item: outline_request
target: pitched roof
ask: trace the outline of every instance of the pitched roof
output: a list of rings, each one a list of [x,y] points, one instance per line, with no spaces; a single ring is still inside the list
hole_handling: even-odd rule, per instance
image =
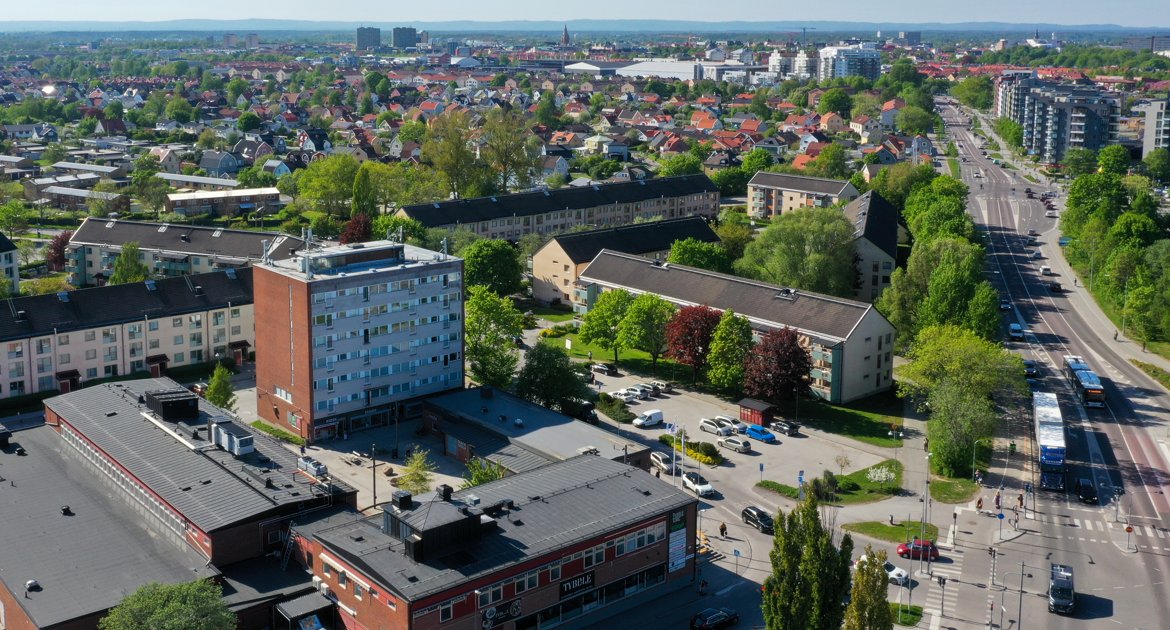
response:
[[[406,206],[401,211],[408,217],[418,220],[426,227],[439,227],[516,216],[530,216],[560,210],[572,210],[639,202],[654,198],[675,197],[717,192],[718,188],[704,173],[674,177],[558,189],[470,199],[464,199]]]
[[[877,192],[869,191],[842,207],[843,214],[854,224],[856,238],[864,237],[892,258],[897,259],[898,221],[899,215],[896,209]]]
[[[749,186],[758,186],[811,193],[839,196],[850,183],[846,180],[839,180],[799,175],[760,171],[755,174],[749,182]]]
[[[736,313],[746,317],[758,328],[792,327],[803,333],[831,342],[844,340],[873,307],[866,303],[794,289],[695,268],[667,263],[656,264],[651,260],[604,249],[582,273],[579,282],[583,284],[595,283],[612,288],[624,288],[637,294],[652,293],[678,305],[704,305],[718,309],[733,309]]]
[[[182,224],[171,224],[102,219],[90,217],[76,230],[70,240],[70,246],[87,245],[99,245],[119,247],[131,242],[137,242],[141,250],[158,250],[239,260],[260,260],[264,240],[269,242],[271,256],[275,259],[289,258],[302,244],[301,239],[277,233],[214,228]]]
[[[17,250],[16,246],[7,236],[0,232],[0,253],[3,253]]]

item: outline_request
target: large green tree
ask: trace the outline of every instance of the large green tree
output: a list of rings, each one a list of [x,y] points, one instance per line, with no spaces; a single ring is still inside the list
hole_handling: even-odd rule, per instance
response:
[[[1101,149],[1098,153],[1098,170],[1102,173],[1111,174],[1121,176],[1126,174],[1130,166],[1131,162],[1129,152],[1127,148],[1121,145],[1110,145]]]
[[[993,103],[994,89],[990,77],[982,75],[968,77],[952,88],[950,92],[965,105],[976,109],[985,110],[990,108]]]
[[[618,336],[623,347],[634,348],[648,353],[652,360],[652,370],[656,371],[657,361],[667,351],[667,341],[666,326],[675,312],[673,305],[657,295],[648,293],[637,296],[630,304],[618,328]]]
[[[619,328],[634,298],[628,291],[619,289],[604,292],[600,295],[591,309],[585,314],[579,335],[581,341],[588,344],[595,343],[614,352],[614,364],[618,362],[620,350],[626,347],[619,333]]]
[[[923,399],[949,380],[954,380],[975,397],[991,399],[994,394],[1026,394],[1027,386],[1023,376],[1023,364],[1020,356],[1003,348],[1000,344],[979,337],[972,332],[956,326],[947,324],[928,327],[921,330],[911,345],[907,356],[908,362],[898,369],[899,378],[898,386],[901,393]]]
[[[719,322],[714,330],[707,359],[708,363],[707,378],[711,385],[721,390],[736,393],[742,392],[744,377],[744,363],[752,347],[753,339],[750,321],[728,309],[721,314]]]
[[[936,121],[936,115],[931,112],[918,107],[908,105],[899,111],[895,118],[895,125],[902,133],[909,134],[925,134],[933,130],[934,125]]]
[[[470,115],[465,111],[446,112],[430,121],[422,148],[422,159],[431,165],[443,176],[447,183],[447,190],[461,197],[476,197],[488,194],[493,190],[492,175],[485,165],[477,160],[474,150],[470,146],[472,132]]]
[[[855,291],[856,277],[854,227],[841,211],[835,208],[806,208],[782,214],[745,248],[743,256],[734,265],[738,274],[787,287],[844,297],[852,297]]]
[[[589,392],[588,387],[575,371],[567,353],[561,348],[546,343],[537,343],[526,353],[524,365],[518,375],[516,385],[517,395],[544,407],[565,411],[576,401],[586,399]]]
[[[114,262],[112,272],[107,284],[113,285],[140,282],[150,277],[150,269],[140,259],[141,255],[138,242],[131,241],[123,245],[122,249]]]
[[[500,464],[477,457],[471,457],[466,463],[467,473],[464,477],[464,482],[461,486],[461,490],[504,478],[507,473],[506,469]]]
[[[1162,147],[1150,152],[1143,160],[1147,172],[1151,178],[1163,184],[1170,183],[1170,149]]]
[[[458,254],[464,259],[465,278],[467,285],[483,285],[499,295],[506,296],[517,292],[521,289],[523,269],[514,247],[503,239],[482,239],[471,243]]]
[[[222,589],[210,578],[186,583],[174,584],[149,583],[139,588],[110,610],[98,623],[99,630],[231,630],[237,627],[237,619],[222,600]]]
[[[850,600],[846,609],[843,630],[891,630],[893,626],[893,618],[887,597],[889,577],[885,569],[887,559],[886,550],[875,551],[871,545],[867,545],[862,557],[857,564],[853,576]]]
[[[519,110],[498,108],[488,112],[483,128],[481,153],[485,161],[496,177],[496,187],[500,190],[505,191],[511,188],[525,188],[529,186],[539,157],[539,147],[533,143],[538,142],[535,137],[528,133],[528,120]]]
[[[722,273],[730,273],[732,269],[731,260],[727,252],[720,243],[712,243],[701,241],[693,237],[673,242],[667,261],[671,263],[685,265]]]
[[[313,160],[300,176],[297,182],[301,197],[309,201],[314,207],[327,213],[331,216],[345,216],[353,199],[353,184],[358,172],[358,162],[351,154],[339,153],[320,160]]]
[[[817,103],[817,110],[819,114],[835,113],[848,120],[852,107],[852,99],[848,93],[842,88],[833,88],[823,93]]]
[[[781,513],[776,520],[773,547],[770,553],[771,573],[765,578],[761,603],[766,629],[771,630],[840,630],[844,619],[844,602],[850,587],[849,569],[853,545],[851,535],[844,534],[839,545],[835,543],[833,529],[823,524],[816,495],[810,492],[803,501],[787,514]]]
[[[908,162],[901,162],[881,170],[871,183],[871,189],[878,192],[885,199],[897,208],[902,210],[908,197],[914,188],[920,184],[927,183],[939,175],[931,165],[915,166]]]
[[[365,162],[358,168],[353,182],[350,213],[351,217],[362,214],[371,219],[378,215],[378,207],[376,195],[371,180],[371,173],[372,167],[377,162]],[[368,163],[371,167],[367,167]]]
[[[657,174],[662,177],[668,177],[700,173],[702,170],[702,161],[697,157],[689,153],[680,153],[664,159],[660,161],[660,168]]]
[[[498,296],[487,287],[481,285],[468,287],[467,292],[465,323],[465,351],[470,378],[483,385],[505,387],[510,383],[519,361],[518,355],[512,339],[522,333],[522,316],[509,299]]]
[[[1072,177],[1076,177],[1095,172],[1097,168],[1097,157],[1096,153],[1093,149],[1085,148],[1072,148],[1065,153],[1064,160],[1064,167],[1065,173]]]

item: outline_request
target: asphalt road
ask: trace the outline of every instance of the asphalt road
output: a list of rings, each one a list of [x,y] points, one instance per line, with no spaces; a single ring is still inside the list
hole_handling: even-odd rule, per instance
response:
[[[1164,443],[1170,398],[1126,359],[1112,340],[1113,326],[1086,304],[1059,250],[1057,220],[1045,217],[1043,205],[1022,195],[1025,186],[1039,192],[1051,189],[1028,181],[980,156],[978,139],[964,128],[951,126],[951,134],[961,145],[963,179],[972,186],[972,213],[989,235],[989,273],[1003,296],[1011,298],[1014,309],[1006,314],[1005,322],[1019,322],[1026,330],[1025,341],[1006,345],[1044,365],[1035,389],[1057,393],[1066,423],[1069,466],[1067,492],[1037,494],[1033,517],[1023,519],[1024,536],[1000,545],[993,570],[991,555],[973,545],[967,559],[964,578],[986,590],[986,598],[966,598],[954,615],[984,628],[988,620],[1017,627],[1025,623],[1053,628],[1164,627],[1169,614],[1166,577],[1170,569],[1170,536],[1165,519],[1169,511]],[[1082,354],[1104,380],[1108,399],[1106,409],[1085,409],[1059,372],[1064,354]],[[1049,561],[1074,566],[1079,600],[1077,612],[1067,617],[1048,614],[1046,607],[1047,569]],[[1076,478],[1092,478],[1101,498],[1101,505],[1081,505],[1071,493]],[[1064,292],[1049,292],[1039,266],[1053,266]],[[1033,463],[1021,461],[1017,479],[1036,484]],[[994,519],[979,519],[975,529],[994,531]],[[1016,439],[1030,448],[1031,432],[1021,431]],[[1039,232],[1038,245],[1027,245],[1029,229]],[[1113,502],[1115,489],[1123,490],[1120,506]],[[951,109],[943,108],[947,121],[958,119]],[[1136,528],[1131,535],[1124,531],[1127,524]],[[1019,595],[1021,572],[1025,594]],[[1032,257],[1038,248],[1044,258]],[[1008,582],[1007,590],[994,585]],[[1062,208],[1063,192],[1056,199]],[[1125,522],[1114,521],[1119,512]]]

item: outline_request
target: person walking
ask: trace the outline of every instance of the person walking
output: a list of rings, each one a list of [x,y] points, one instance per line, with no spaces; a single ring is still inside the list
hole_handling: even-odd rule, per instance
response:
[[[1017,503],[1020,508],[1024,507],[1025,498],[1023,493],[1019,493],[1017,500]]]
[[[998,512],[1001,508],[1001,492],[997,490],[995,497],[995,507]]]
[[[924,452],[929,452],[929,440],[928,438],[924,438]]]
[[[983,497],[980,497],[977,501],[976,507],[977,509],[977,513],[981,513],[983,508],[984,502]]]
[[[719,529],[720,534],[721,538],[726,539],[727,535],[727,527],[725,523],[721,522]]]

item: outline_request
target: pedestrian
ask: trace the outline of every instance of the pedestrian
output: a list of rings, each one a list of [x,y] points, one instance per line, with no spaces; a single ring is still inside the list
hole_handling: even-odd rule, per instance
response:
[[[924,438],[924,451],[928,453],[928,448],[929,442],[928,438]]]
[[[410,459],[412,452],[412,447],[408,446],[405,451],[405,455],[406,459]]]
[[[587,356],[588,354],[588,360],[591,361],[592,361],[593,356],[592,351],[588,351]]]
[[[660,478],[661,476],[661,468],[656,468],[655,471],[656,478]]]
[[[1024,507],[1025,498],[1023,493],[1018,494],[1017,502],[1019,507],[1022,508]]]
[[[1118,338],[1119,332],[1115,330],[1115,332],[1113,336],[1113,339],[1116,341]]]
[[[701,595],[705,595],[705,593],[708,582],[704,579],[700,581],[699,588],[699,594]]]
[[[981,513],[983,508],[984,502],[982,497],[980,497],[977,501],[976,507],[978,513]]]
[[[300,452],[301,456],[305,456],[306,454],[306,448],[304,444],[300,445]]]
[[[727,535],[727,527],[725,523],[721,522],[719,529],[720,534],[721,538],[726,539]]]
[[[995,496],[995,507],[997,511],[1001,509],[1001,494],[998,490]]]

